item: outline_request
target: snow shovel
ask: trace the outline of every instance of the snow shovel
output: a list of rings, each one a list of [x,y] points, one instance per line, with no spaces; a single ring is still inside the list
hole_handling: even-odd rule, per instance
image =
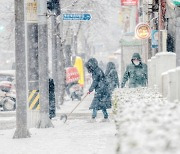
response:
[[[75,109],[81,104],[88,94],[88,92],[83,98],[73,109],[68,115],[66,114],[62,114],[60,118],[60,120],[63,120],[64,118],[64,124],[66,122],[68,117],[72,114]]]

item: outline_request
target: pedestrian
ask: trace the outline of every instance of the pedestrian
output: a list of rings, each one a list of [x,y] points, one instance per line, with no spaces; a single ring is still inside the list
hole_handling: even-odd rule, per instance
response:
[[[121,88],[125,87],[126,82],[129,80],[129,88],[132,88],[143,87],[147,86],[148,78],[147,65],[141,61],[141,58],[139,53],[134,53],[131,60],[131,64],[128,65],[124,74],[121,85]]]
[[[104,120],[103,118],[102,122],[108,121],[108,116],[107,109],[111,108],[111,103],[110,94],[108,90],[107,89],[106,85],[105,76],[103,72],[99,66],[97,60],[95,58],[90,58],[87,63],[86,61],[85,67],[87,68],[88,72],[92,74],[92,81],[93,79],[91,86],[90,86],[88,94],[95,90],[95,92],[93,100],[89,108],[93,110],[92,113],[92,117],[91,122],[97,121],[95,119],[97,115],[97,111],[100,110],[102,110],[104,116]]]
[[[119,88],[119,82],[118,73],[117,73],[115,64],[113,62],[109,62],[107,65],[106,71],[105,74],[106,80],[108,85],[108,89],[109,89],[111,93],[113,92],[115,88]]]
[[[51,119],[55,117],[56,115],[55,99],[55,87],[54,82],[52,78],[49,78],[49,118]]]
[[[99,62],[99,66],[104,72],[105,68],[105,63],[104,65],[103,61],[101,61]]]
[[[83,96],[82,92],[83,93],[81,88],[80,90],[80,86],[78,82],[78,81],[76,81],[66,84],[66,89],[65,89],[67,94],[72,100],[72,102],[75,98],[76,99],[80,101],[81,99],[82,94]]]

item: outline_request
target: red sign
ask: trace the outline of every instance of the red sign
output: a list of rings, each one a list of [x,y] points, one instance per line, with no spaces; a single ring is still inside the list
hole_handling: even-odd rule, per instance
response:
[[[121,0],[121,5],[124,6],[132,6],[137,5],[137,2],[139,1],[135,0]]]
[[[67,68],[66,69],[66,82],[67,84],[70,83],[78,81],[80,77],[78,71],[76,67],[69,67]]]

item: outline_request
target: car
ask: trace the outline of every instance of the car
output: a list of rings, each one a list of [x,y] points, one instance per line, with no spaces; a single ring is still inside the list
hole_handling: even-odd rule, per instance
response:
[[[0,107],[2,107],[4,111],[14,111],[16,107],[16,103],[15,86],[14,82],[15,76],[15,72],[14,70],[10,70],[6,71],[2,70],[4,71],[0,71]]]
[[[0,81],[10,81],[10,82],[14,81],[15,77],[15,70],[0,70]]]

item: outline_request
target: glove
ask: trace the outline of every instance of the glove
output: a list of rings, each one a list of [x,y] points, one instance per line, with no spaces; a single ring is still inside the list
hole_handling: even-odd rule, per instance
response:
[[[88,93],[87,91],[87,94],[91,94],[90,90]]]

